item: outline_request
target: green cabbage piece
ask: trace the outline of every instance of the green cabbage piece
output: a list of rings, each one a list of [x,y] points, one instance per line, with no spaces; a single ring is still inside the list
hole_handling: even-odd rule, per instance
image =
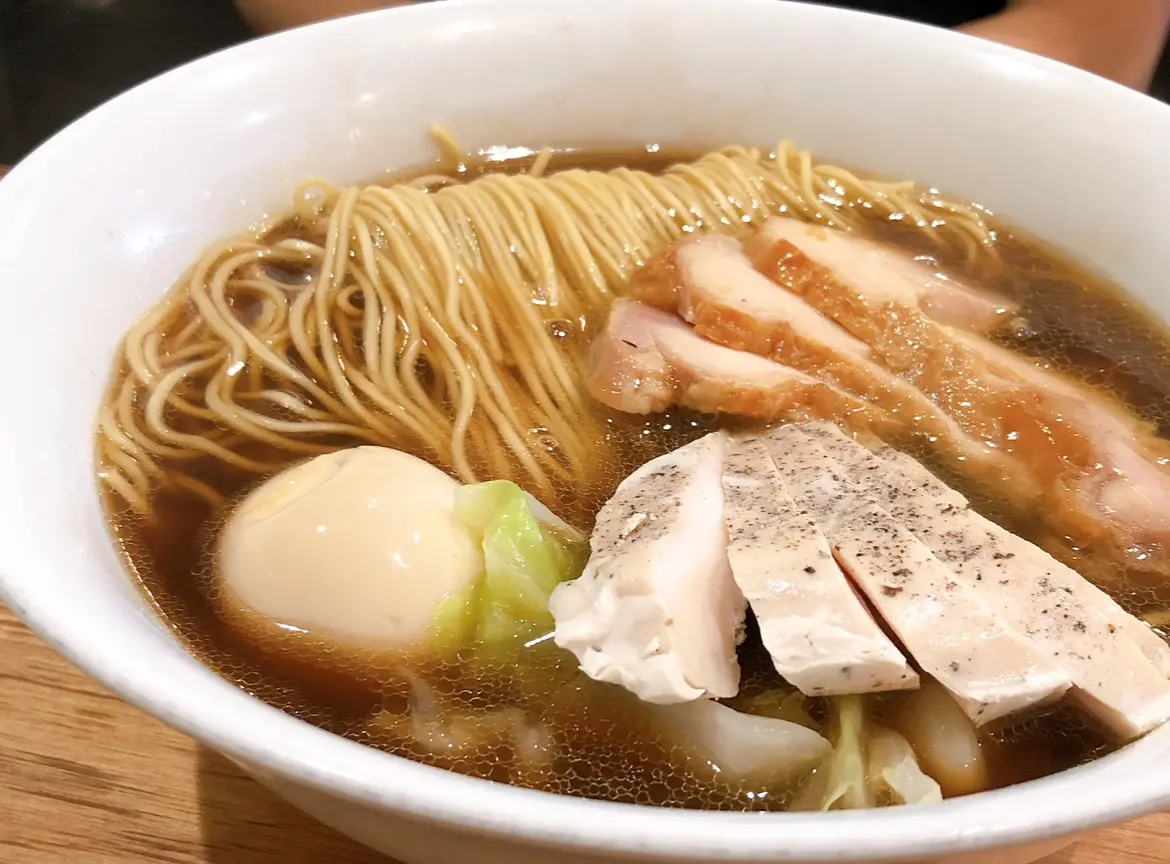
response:
[[[841,696],[832,700],[833,722],[833,752],[822,769],[826,777],[826,786],[820,805],[820,810],[843,809],[862,809],[874,806],[875,801],[867,780],[867,768],[865,754],[868,732],[865,708],[861,696]]]
[[[522,489],[507,480],[462,486],[456,493],[455,518],[481,547],[484,567],[482,576],[466,590],[448,597],[439,608],[433,626],[433,643],[442,650],[470,646],[489,655],[512,654],[553,629],[553,619],[547,608],[550,594],[559,583],[577,577],[583,565],[583,537]]]
[[[436,655],[447,656],[457,653],[472,640],[476,631],[476,618],[475,613],[481,577],[464,590],[448,595],[438,607],[430,629],[430,648]]]
[[[861,696],[840,696],[830,700],[832,753],[802,787],[792,805],[793,810],[864,809],[879,806],[932,803],[942,800],[940,786],[921,769],[910,744],[900,735],[886,728],[873,725],[868,718],[864,702]]]
[[[896,732],[883,728],[876,728],[870,737],[868,749],[868,766],[870,782],[874,787],[879,799],[886,804],[914,804],[937,803],[942,800],[940,785],[922,770],[908,741]]]

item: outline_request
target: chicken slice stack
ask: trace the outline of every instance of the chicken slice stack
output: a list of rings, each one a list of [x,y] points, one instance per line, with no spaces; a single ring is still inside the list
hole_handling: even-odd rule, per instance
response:
[[[952,471],[990,489],[1084,548],[1158,550],[1170,537],[1170,448],[1121,404],[988,341],[987,335],[1016,315],[1013,304],[948,278],[902,252],[822,227],[776,218],[745,242],[722,236],[688,238],[646,265],[613,309],[593,348],[588,387],[595,398],[617,410],[644,415],[674,406],[790,424],[744,440],[718,433],[690,446],[708,455],[682,491],[664,485],[653,462],[624,483],[602,513],[587,576],[561,589],[554,601],[558,643],[576,652],[588,674],[626,685],[651,701],[680,702],[734,691],[734,647],[744,603],[750,604],[778,673],[810,696],[917,688],[919,671],[939,681],[978,725],[1069,695],[1123,738],[1138,736],[1170,717],[1170,649],[1150,628],[1049,553],[976,514],[965,498],[897,449],[873,450],[854,439],[927,449]],[[662,612],[638,617],[638,627],[620,624],[625,596]],[[644,504],[649,499],[690,510],[690,517],[662,516]],[[719,648],[706,672],[684,646]],[[696,531],[691,516],[699,515],[724,529]],[[698,587],[701,606],[689,606],[686,585]],[[671,554],[648,552],[639,531]],[[641,669],[669,669],[643,682]]]
[[[595,398],[618,410],[645,414],[672,405],[768,420],[826,419],[854,432],[866,431],[893,445],[928,448],[958,474],[980,483],[1026,512],[1040,513],[1054,535],[1120,555],[1137,547],[1145,554],[1129,555],[1126,563],[1150,568],[1164,563],[1157,553],[1170,541],[1170,447],[1125,407],[1103,395],[988,341],[984,336],[1016,312],[1011,303],[942,276],[903,253],[843,233],[789,219],[773,219],[745,243],[725,236],[690,238],[668,250],[639,273],[595,344],[588,385]]]
[[[843,695],[918,688],[920,670],[942,685],[977,726],[1070,696],[1124,740],[1142,735],[1170,718],[1170,646],[1093,585],[1037,547],[975,514],[965,499],[911,459],[893,450],[872,452],[827,422],[782,425],[757,437],[731,438],[719,431],[645,465],[622,484],[603,510],[592,538],[592,555],[583,577],[556,589],[550,607],[556,620],[555,641],[575,654],[587,675],[624,686],[647,701],[667,704],[734,695],[739,681],[735,654],[747,601],[778,673],[807,695]]]

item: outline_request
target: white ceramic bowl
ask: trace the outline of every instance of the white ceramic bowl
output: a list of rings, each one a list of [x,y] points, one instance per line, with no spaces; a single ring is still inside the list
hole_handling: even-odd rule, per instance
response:
[[[466,144],[605,145],[654,141],[694,145],[795,139],[824,158],[933,184],[978,200],[1103,270],[1168,319],[1170,110],[1137,94],[1056,64],[953,34],[893,20],[768,0],[503,0],[426,5],[324,24],[231,49],[147,83],[80,120],[34,153],[0,184],[0,285],[8,328],[0,345],[0,478],[0,586],[5,603],[61,653],[128,700],[238,761],[291,801],[357,839],[411,862],[663,861],[826,862],[955,858],[1003,863],[1035,860],[1085,830],[1170,804],[1170,728],[1091,765],[1034,783],[931,807],[824,815],[683,813],[562,798],[471,780],[379,753],[313,728],[249,698],[187,656],[143,604],[119,566],[101,518],[93,478],[93,424],[118,336],[209,242],[285,206],[295,183],[314,175],[350,182],[432,158],[426,125],[443,122]]]

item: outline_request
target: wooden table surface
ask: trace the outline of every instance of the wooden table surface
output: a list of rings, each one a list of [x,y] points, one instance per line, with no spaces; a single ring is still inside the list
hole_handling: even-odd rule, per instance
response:
[[[251,780],[225,760],[118,700],[59,658],[0,605],[0,862],[7,864],[75,864],[267,864],[392,864],[388,859],[363,848],[304,816]],[[1162,864],[1170,860],[1170,814],[1101,833],[1050,859],[1046,864]]]

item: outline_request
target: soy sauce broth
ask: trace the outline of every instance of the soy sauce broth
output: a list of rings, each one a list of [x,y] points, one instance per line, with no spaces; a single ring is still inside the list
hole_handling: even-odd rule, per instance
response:
[[[156,610],[197,658],[249,694],[316,726],[385,751],[471,775],[571,795],[661,806],[729,810],[784,810],[793,788],[748,788],[723,782],[708,768],[694,766],[630,715],[603,687],[579,680],[572,658],[546,643],[534,650],[531,664],[538,687],[502,686],[508,670],[467,670],[457,663],[424,670],[451,723],[493,706],[513,706],[551,731],[555,743],[552,761],[536,767],[521,765],[504,744],[462,759],[431,751],[401,731],[411,688],[395,665],[371,656],[336,656],[243,631],[220,615],[213,586],[214,542],[221,526],[201,499],[171,490],[156,495],[156,518],[147,523],[107,494],[104,503],[110,526],[126,565]],[[1004,266],[977,284],[1018,301],[1027,327],[1002,338],[1003,344],[1122,397],[1160,430],[1170,431],[1170,340],[1164,327],[1112,287],[1036,241],[993,219]],[[677,410],[649,418],[629,417],[595,405],[616,460],[601,464],[589,488],[561,489],[547,505],[584,531],[620,481],[641,464],[730,422]],[[987,733],[984,747],[996,786],[1015,784],[1079,764],[1110,751],[1108,738],[1076,712],[1063,707]],[[547,170],[633,168],[654,172],[698,154],[652,147],[628,151],[568,151],[555,154]],[[934,260],[940,268],[962,272],[958,251],[925,246],[921,235],[902,223],[872,218],[867,227],[873,237]],[[1051,542],[1039,524],[1020,519],[1010,505],[943,473],[985,515],[1033,540]],[[1170,588],[1160,584],[1134,583],[1118,571],[1107,586],[1129,611],[1170,608]],[[757,639],[741,648],[744,695],[783,686]],[[466,162],[452,177],[463,182],[491,172],[520,173],[530,170],[536,153],[519,151]],[[229,499],[237,499],[259,483],[255,477],[206,462],[192,472]],[[871,700],[879,717],[897,710],[898,695]],[[825,706],[812,699],[807,707],[812,717],[824,719]],[[256,452],[257,458],[286,459],[286,454]],[[376,182],[397,182],[405,176],[395,173]],[[937,471],[928,453],[913,453]],[[295,235],[295,222],[276,229]],[[337,439],[338,448],[358,443]]]

